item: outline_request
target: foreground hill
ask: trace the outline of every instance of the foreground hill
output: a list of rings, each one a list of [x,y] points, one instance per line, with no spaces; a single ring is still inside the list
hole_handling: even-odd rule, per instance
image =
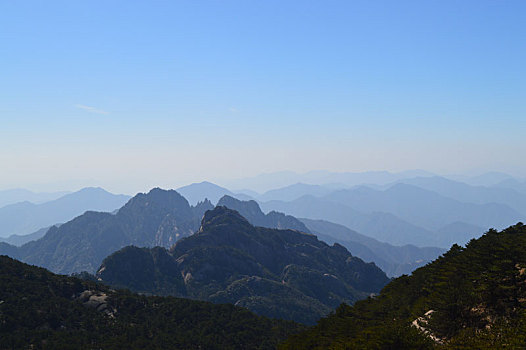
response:
[[[343,247],[337,244],[329,246],[312,235],[294,230],[279,230],[253,226],[235,211],[219,206],[205,214],[198,232],[177,242],[169,251],[161,248],[147,249],[127,247],[106,258],[96,276],[104,282],[117,287],[126,287],[137,292],[164,295],[173,295],[211,301],[218,303],[230,303],[247,308],[259,314],[271,317],[289,319],[312,324],[342,303],[352,303],[380,290],[389,280],[383,272],[372,263],[368,264],[353,256]]]
[[[88,212],[58,227],[54,226],[49,229],[43,238],[23,245],[18,248],[4,244],[0,246],[0,254],[8,255],[28,263],[44,267],[56,273],[68,274],[76,272],[86,271],[94,273],[105,257],[128,244],[147,247],[158,246],[170,247],[179,238],[192,234],[199,226],[200,220],[204,212],[212,207],[211,202],[203,202],[192,208],[188,203],[186,199],[173,190],[167,191],[156,188],[145,194],[138,194],[127,202],[115,215],[102,212]]]
[[[520,223],[499,232],[491,230],[479,239],[470,241],[465,248],[455,245],[444,255],[430,264],[415,271],[412,275],[398,278],[389,283],[378,296],[357,303],[352,307],[343,305],[332,315],[319,321],[317,325],[306,332],[291,338],[283,348],[288,349],[319,348],[386,349],[429,349],[433,348],[478,349],[524,348],[526,340],[526,226]]]
[[[288,335],[302,328],[291,322],[272,320],[255,315],[244,309],[230,305],[214,305],[210,303],[167,297],[147,297],[123,291],[115,291],[101,285],[69,277],[55,275],[44,269],[30,266],[0,255],[0,349],[165,349],[169,348],[192,349],[272,349]]]
[[[12,235],[23,235],[32,233],[44,227],[48,227],[55,224],[68,221],[89,210],[96,211],[112,211],[119,208],[127,202],[130,197],[125,195],[116,195],[108,192],[100,188],[85,188],[79,191],[65,195],[57,199],[39,204],[35,204],[27,201],[13,204],[0,208],[0,237],[6,237]]]

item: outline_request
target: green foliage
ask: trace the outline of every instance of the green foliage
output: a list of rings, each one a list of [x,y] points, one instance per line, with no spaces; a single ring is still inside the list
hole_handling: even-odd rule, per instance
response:
[[[526,227],[520,223],[500,232],[491,230],[479,239],[470,241],[465,248],[455,245],[445,254],[433,262],[417,270],[410,276],[403,276],[394,280],[386,286],[378,296],[356,303],[353,307],[342,306],[333,314],[319,321],[316,326],[303,333],[292,337],[283,344],[283,349],[317,348],[322,349],[427,349],[434,348],[473,349],[526,348]],[[425,332],[411,325],[413,321],[420,318],[419,326],[426,328]]]
[[[230,305],[220,305],[170,297],[146,297],[126,291],[115,291],[94,282],[53,274],[44,269],[30,266],[0,255],[0,349],[97,349],[162,349],[173,348],[196,349],[274,349],[277,343],[303,327],[291,322],[272,320],[252,314],[248,310]],[[87,290],[107,295],[106,304],[108,312],[102,312],[87,306],[80,294]]]

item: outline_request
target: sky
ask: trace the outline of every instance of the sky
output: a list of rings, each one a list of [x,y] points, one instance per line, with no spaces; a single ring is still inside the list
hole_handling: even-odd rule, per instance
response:
[[[67,189],[89,184],[129,193],[155,186],[175,187],[192,182],[243,177],[277,171],[307,172],[313,170],[350,171],[423,169],[438,173],[501,171],[525,178],[526,86],[526,1],[330,1],[244,1],[112,1],[0,1],[0,188]]]

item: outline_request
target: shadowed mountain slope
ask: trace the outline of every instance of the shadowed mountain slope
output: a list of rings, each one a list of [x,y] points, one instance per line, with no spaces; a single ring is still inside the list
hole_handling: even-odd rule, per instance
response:
[[[400,247],[381,242],[349,229],[347,227],[322,220],[298,219],[294,217],[273,211],[265,215],[255,201],[242,201],[226,196],[217,203],[237,211],[253,225],[271,228],[294,229],[305,232],[314,232],[318,238],[329,244],[338,243],[343,245],[354,255],[368,262],[373,262],[390,276],[397,276],[405,273],[409,273],[439,256],[445,250],[431,247],[421,248],[410,245]]]
[[[330,244],[337,243],[341,244],[347,248],[352,254],[359,257],[365,261],[372,261],[390,276],[398,276],[404,274],[410,274],[413,270],[426,264],[435,259],[445,251],[445,249],[433,247],[417,247],[412,245],[396,246],[381,242],[349,229],[347,227],[322,220],[301,219],[318,238]]]
[[[167,191],[156,188],[145,194],[138,194],[127,202],[115,215],[102,212],[88,212],[58,227],[51,227],[43,238],[23,245],[13,254],[12,248],[0,248],[0,253],[11,255],[25,262],[47,268],[56,273],[68,274],[82,271],[95,272],[104,258],[124,246],[133,245],[148,247],[157,246],[169,247],[180,238],[192,234],[199,226],[200,220],[205,211],[213,207],[210,202],[203,202],[194,207],[190,206],[184,197],[172,190]]]
[[[389,281],[385,274],[372,263],[368,264],[353,256],[343,247],[337,244],[329,246],[312,235],[294,230],[279,230],[253,226],[237,212],[225,207],[219,206],[205,214],[200,229],[193,235],[177,242],[169,251],[160,248],[146,249],[127,247],[106,258],[96,276],[106,283],[144,293],[181,296],[221,303],[230,303],[250,309],[257,313],[271,317],[290,319],[305,323],[313,323],[321,316],[326,314],[343,302],[352,303],[377,291]]]

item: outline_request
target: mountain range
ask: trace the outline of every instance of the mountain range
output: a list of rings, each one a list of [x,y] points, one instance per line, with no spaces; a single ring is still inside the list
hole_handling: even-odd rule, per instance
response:
[[[435,192],[445,197],[451,198],[460,202],[480,204],[494,203],[505,204],[519,213],[526,214],[526,196],[522,193],[512,188],[507,188],[500,186],[496,186],[488,187],[479,185],[475,186],[461,182],[448,179],[443,177],[434,176],[432,177],[419,177],[401,180],[398,182],[419,187],[426,190]]]
[[[290,202],[272,201],[260,204],[264,210],[276,210],[299,217],[327,220],[343,225],[381,241],[396,245],[411,244],[419,246],[430,246],[447,247],[455,243],[463,244],[492,227],[500,228],[523,219],[523,215],[506,204],[490,203],[481,204],[462,202],[413,185],[399,183],[382,190],[362,186],[351,189],[335,191],[322,197],[304,196]]]
[[[320,317],[327,314],[342,303],[350,304],[380,290],[389,280],[383,271],[371,263],[366,263],[350,254],[343,246],[336,244],[330,246],[318,240],[314,235],[295,230],[280,230],[253,226],[236,211],[220,206],[205,212],[201,226],[195,234],[177,241],[170,250],[159,248],[150,249],[127,247],[111,255],[104,260],[96,275],[99,280],[115,287],[125,287],[137,292],[161,295],[172,295],[222,303],[231,303],[268,317],[288,319],[303,323],[312,324]]]
[[[277,211],[298,217],[334,222],[373,238],[394,245],[404,245],[409,244],[421,247],[436,246],[446,248],[455,243],[463,244],[492,227],[501,228],[520,220],[524,217],[520,210],[526,196],[515,190],[492,187],[475,186],[427,174],[421,177],[397,179],[398,181],[372,187],[362,186],[347,188],[342,184],[314,185],[300,183],[268,191],[263,194],[251,193],[254,198],[265,212]],[[199,193],[202,199],[207,198],[208,191],[214,196],[225,194],[238,199],[242,199],[239,194],[233,196],[230,191],[210,183],[192,185],[193,193]],[[513,194],[510,200],[506,201],[508,191]],[[261,199],[272,199],[265,202]]]
[[[263,210],[268,211],[274,210],[292,215],[296,217],[307,218],[317,220],[324,220],[340,224],[380,241],[395,245],[413,244],[417,246],[427,246],[431,245],[434,238],[432,231],[419,227],[401,219],[393,214],[382,212],[362,213],[344,204],[326,200],[312,196],[307,195],[290,202],[274,201],[260,203]]]
[[[249,189],[261,193],[278,188],[293,185],[298,183],[320,185],[335,185],[342,188],[365,184],[385,185],[401,179],[423,176],[433,176],[436,175],[422,170],[412,170],[395,173],[386,171],[346,172],[333,172],[321,170],[317,170],[301,174],[290,171],[285,171],[261,174],[253,177],[225,181],[221,181],[226,187],[236,189]]]

